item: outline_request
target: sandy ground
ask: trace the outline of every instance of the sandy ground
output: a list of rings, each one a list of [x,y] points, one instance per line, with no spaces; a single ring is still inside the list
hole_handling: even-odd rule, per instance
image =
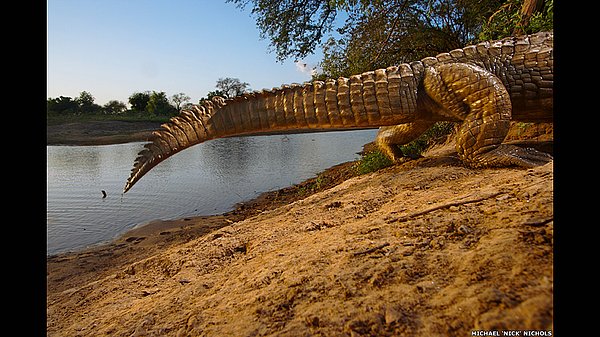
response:
[[[221,216],[188,218],[171,221],[156,221],[128,233],[113,243],[85,251],[49,257],[47,267],[47,336],[470,336],[473,330],[536,330],[545,332],[553,330],[553,163],[531,169],[512,168],[472,170],[462,166],[450,144],[432,148],[423,158],[361,176],[349,178],[352,163],[341,165],[325,173],[333,187],[305,194],[314,184],[310,182],[268,194]]]

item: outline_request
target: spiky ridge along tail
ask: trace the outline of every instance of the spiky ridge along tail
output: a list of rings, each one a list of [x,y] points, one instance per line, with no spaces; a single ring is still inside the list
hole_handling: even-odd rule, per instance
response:
[[[510,119],[528,121],[552,120],[553,74],[553,32],[541,32],[535,34],[481,43],[413,62],[339,79],[292,85],[246,94],[227,100],[217,98],[182,112],[154,132],[150,140],[136,158],[132,172],[124,188],[125,193],[144,175],[163,160],[184,149],[211,139],[231,136],[368,128],[441,120],[453,120],[462,121],[475,118],[462,133],[500,139],[504,131],[493,126],[483,133],[477,123],[490,124],[476,116],[469,116],[481,103],[477,101],[468,103],[469,94],[483,88],[497,93],[504,90],[510,97],[505,114],[512,114]],[[469,64],[458,68],[455,74],[450,73],[439,78],[431,77],[430,83],[424,83],[425,74],[435,74],[447,64]],[[472,151],[488,151],[489,145],[475,142]],[[493,109],[486,112],[487,119],[495,118],[503,113]],[[449,93],[455,98],[463,97],[460,101],[437,99]],[[395,138],[409,137],[412,132],[396,131]],[[470,84],[461,89],[452,89],[447,84],[457,85]],[[475,160],[466,155],[465,160]],[[473,80],[470,75],[480,76]]]
[[[130,176],[124,188],[125,193],[144,175],[160,162],[182,150],[211,139],[233,136],[284,133],[291,130],[296,131],[308,130],[314,132],[327,130],[372,128],[403,123],[411,121],[416,110],[417,84],[423,68],[419,61],[410,65],[404,64],[335,80],[318,81],[249,93],[227,100],[217,97],[212,100],[183,111],[153,133],[150,142],[146,144],[136,159]]]

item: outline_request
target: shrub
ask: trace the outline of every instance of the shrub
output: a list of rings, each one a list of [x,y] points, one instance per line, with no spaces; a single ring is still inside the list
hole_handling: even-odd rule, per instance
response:
[[[360,175],[365,174],[376,171],[394,164],[387,156],[377,149],[376,149],[362,155],[361,159],[357,162],[355,167],[356,173]]]

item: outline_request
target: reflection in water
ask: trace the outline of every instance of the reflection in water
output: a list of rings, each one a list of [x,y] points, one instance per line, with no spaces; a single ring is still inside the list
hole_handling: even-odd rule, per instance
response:
[[[145,176],[126,194],[122,194],[122,188],[130,172],[132,164],[143,143],[133,143],[99,146],[47,146],[47,254],[78,249],[110,240],[134,226],[158,219],[173,219],[187,216],[216,214],[228,211],[237,203],[249,200],[264,192],[292,185],[314,176],[325,169],[339,163],[355,159],[365,143],[372,141],[376,130],[355,131],[217,139],[189,148],[159,164]],[[105,199],[102,193],[103,189],[107,194]]]

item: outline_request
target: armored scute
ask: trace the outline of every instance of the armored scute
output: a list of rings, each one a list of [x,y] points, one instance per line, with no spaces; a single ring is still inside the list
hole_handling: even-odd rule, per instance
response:
[[[137,158],[124,190],[126,192],[145,174],[160,162],[184,149],[211,139],[245,135],[380,128],[375,143],[393,160],[402,156],[399,146],[412,141],[437,121],[455,121],[461,123],[456,140],[456,149],[461,160],[468,166],[479,167],[518,165],[528,167],[544,164],[552,159],[550,155],[533,150],[502,143],[508,131],[511,120],[533,122],[551,122],[553,118],[553,32],[544,32],[535,34],[482,43],[454,50],[407,64],[396,65],[343,78],[292,85],[250,93],[226,100],[220,97],[183,111],[155,132]]]

